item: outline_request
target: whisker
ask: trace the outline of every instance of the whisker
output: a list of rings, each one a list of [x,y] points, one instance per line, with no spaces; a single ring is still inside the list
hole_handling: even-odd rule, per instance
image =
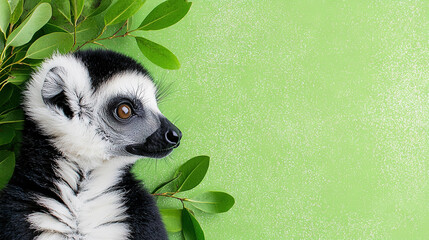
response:
[[[174,85],[177,83],[173,81],[168,82],[164,79],[166,79],[166,73],[164,73],[162,78],[160,78],[154,82],[157,89],[156,94],[157,101],[159,104],[164,103],[168,96],[169,96],[176,92]]]
[[[181,122],[182,118],[182,116],[178,114],[174,116],[171,121],[173,124],[177,125],[177,123]]]
[[[170,161],[172,158],[171,154],[170,156],[169,154],[168,156],[164,158],[164,161],[168,166],[170,169],[172,166],[172,162]]]
[[[143,163],[140,164],[142,164],[142,168],[145,169],[147,168],[148,163],[149,162],[145,160],[147,159],[142,159],[138,161]]]
[[[155,159],[155,172],[159,171],[158,170],[158,159]]]

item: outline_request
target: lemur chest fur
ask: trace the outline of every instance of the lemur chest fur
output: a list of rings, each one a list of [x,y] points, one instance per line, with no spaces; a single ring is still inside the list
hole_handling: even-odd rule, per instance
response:
[[[56,178],[53,182],[53,190],[59,198],[55,199],[40,195],[34,196],[37,203],[48,211],[31,213],[28,217],[31,227],[40,233],[36,239],[71,239],[75,240],[82,239],[127,239],[131,231],[125,221],[128,217],[126,213],[127,208],[124,204],[124,190],[115,188],[121,179],[123,172],[123,163],[110,162],[90,170],[82,170],[75,162],[63,158],[56,160],[57,166],[55,169]]]

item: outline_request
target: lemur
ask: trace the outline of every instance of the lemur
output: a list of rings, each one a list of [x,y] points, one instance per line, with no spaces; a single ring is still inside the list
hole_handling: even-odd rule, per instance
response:
[[[22,145],[20,155],[16,162],[15,172],[8,185],[0,194],[0,240],[25,240],[29,239],[48,240],[64,239],[83,240],[167,239],[167,235],[154,199],[130,173],[131,165],[141,157],[160,158],[165,157],[179,145],[182,135],[179,129],[163,116],[158,107],[156,98],[157,87],[147,70],[134,60],[121,54],[105,50],[88,50],[65,55],[57,54],[42,63],[41,67],[33,73],[23,93],[23,107],[25,115]]]

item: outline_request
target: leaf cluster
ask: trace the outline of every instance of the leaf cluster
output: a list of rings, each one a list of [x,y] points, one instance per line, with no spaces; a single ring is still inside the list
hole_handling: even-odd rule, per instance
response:
[[[15,165],[15,157],[19,152],[19,147],[22,139],[21,136],[21,131],[23,127],[23,112],[18,107],[20,103],[20,95],[21,90],[14,84],[10,84],[3,87],[2,91],[0,91],[0,191],[8,183],[13,173]]]
[[[231,209],[235,202],[234,198],[227,193],[218,191],[208,191],[190,198],[178,197],[177,194],[190,190],[199,185],[206,175],[209,166],[210,158],[207,156],[197,156],[187,161],[177,169],[172,179],[161,184],[152,191],[152,194],[157,197],[166,197],[179,200],[182,204],[182,208],[178,209],[160,209],[161,215],[165,224],[167,231],[172,232],[179,232],[181,231],[185,239],[205,239],[203,231],[192,208],[208,213],[221,213],[226,212]],[[162,189],[169,186],[173,188],[172,192],[157,193]]]
[[[49,57],[55,53],[66,53],[76,51],[90,45],[96,45],[104,47],[103,42],[116,38],[124,37],[133,38],[141,51],[148,59],[162,68],[171,69],[178,69],[180,64],[176,56],[166,48],[145,38],[133,36],[134,32],[139,31],[145,33],[166,28],[180,21],[188,12],[192,4],[184,0],[167,0],[161,3],[151,11],[137,28],[131,29],[131,22],[134,14],[141,9],[146,0],[122,0],[118,1],[106,0],[44,0],[40,1],[30,0],[0,0],[0,151],[8,151],[0,153],[0,190],[7,183],[14,169],[15,156],[18,152],[23,120],[23,114],[19,107],[22,84],[28,79],[33,68],[39,66],[43,59]]]

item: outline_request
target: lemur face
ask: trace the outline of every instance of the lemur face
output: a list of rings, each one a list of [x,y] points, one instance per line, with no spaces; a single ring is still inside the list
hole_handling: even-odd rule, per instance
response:
[[[44,62],[39,70],[32,77],[27,87],[25,94],[24,108],[28,116],[53,139],[53,143],[59,150],[68,155],[86,159],[91,163],[96,159],[110,159],[123,156],[136,159],[140,156],[158,158],[166,156],[179,145],[182,134],[179,129],[164,117],[158,108],[156,98],[156,87],[146,70],[132,59],[110,51],[87,51],[64,56],[58,55]]]
[[[179,145],[181,137],[181,131],[161,114],[157,106],[156,97],[156,88],[149,77],[140,73],[132,72],[123,72],[112,76],[108,83],[103,83],[93,95],[98,101],[95,108],[99,129],[107,140],[112,144],[111,148],[117,155],[125,155],[130,154],[158,158],[166,156],[175,148]]]

